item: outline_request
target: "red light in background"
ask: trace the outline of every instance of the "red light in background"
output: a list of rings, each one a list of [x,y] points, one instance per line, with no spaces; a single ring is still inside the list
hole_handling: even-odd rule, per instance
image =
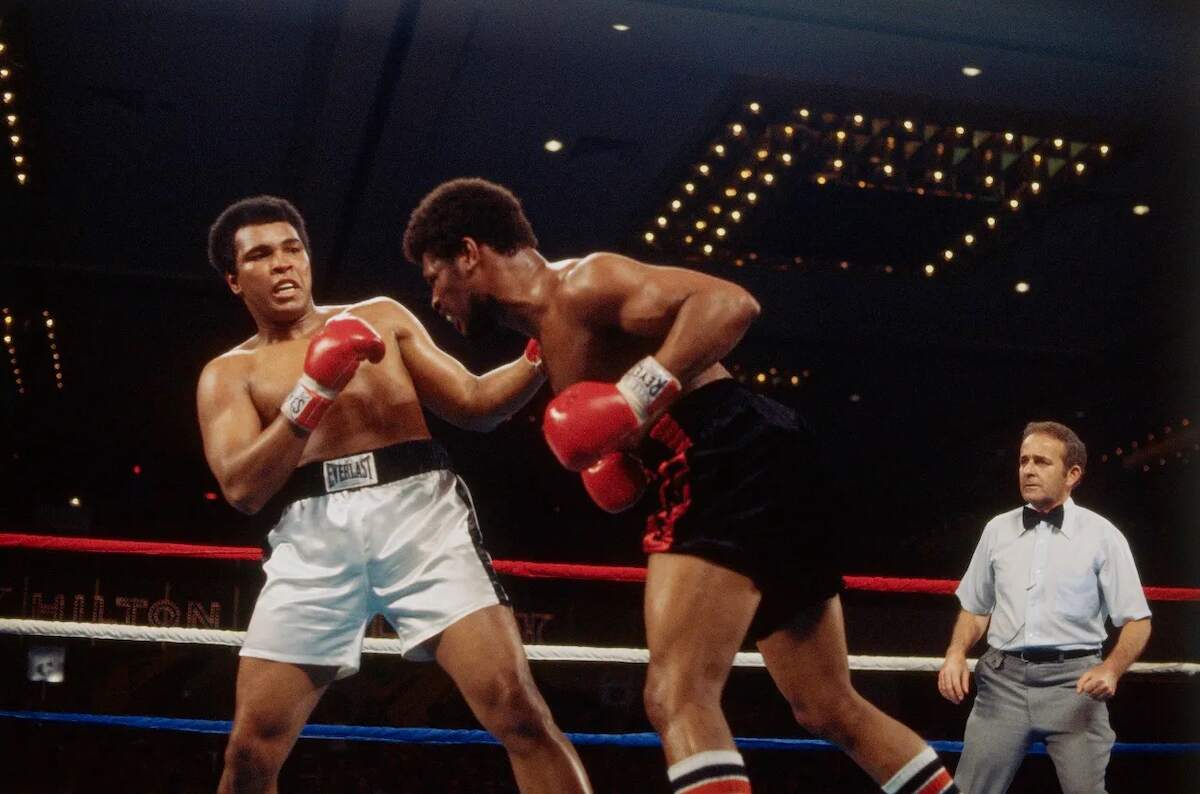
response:
[[[139,463],[132,466],[132,472],[135,476],[142,474],[142,468]]]
[[[209,501],[215,501],[219,498],[217,493],[210,491],[204,493],[204,498]]]

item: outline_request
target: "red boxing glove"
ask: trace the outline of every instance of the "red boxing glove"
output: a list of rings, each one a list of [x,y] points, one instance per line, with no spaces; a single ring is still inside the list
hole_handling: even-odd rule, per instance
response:
[[[543,431],[550,448],[563,466],[574,471],[580,471],[621,446],[629,437],[636,434],[644,424],[658,416],[681,392],[680,382],[652,357],[648,356],[633,367],[615,384],[584,381],[570,386],[549,402],[544,416]]]
[[[385,347],[380,335],[364,320],[346,312],[332,317],[309,343],[304,364],[304,373],[280,407],[285,418],[309,433],[315,428],[334,399],[355,373],[361,361],[366,359],[376,363],[383,359]]]
[[[620,452],[614,452],[603,457],[594,464],[581,472],[581,477],[585,488],[595,503],[602,509],[609,513],[619,513],[631,507],[639,501],[649,482],[649,474],[640,461],[635,456]]]

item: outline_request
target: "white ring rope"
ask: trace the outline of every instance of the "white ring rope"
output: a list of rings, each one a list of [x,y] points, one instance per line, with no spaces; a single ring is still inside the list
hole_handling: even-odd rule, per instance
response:
[[[240,631],[146,626],[0,618],[0,634],[104,640],[116,640],[228,646],[240,646],[246,634]],[[551,645],[525,645],[528,659],[539,661],[605,662],[635,664],[646,664],[650,657],[647,649]],[[912,657],[849,655],[850,669],[858,671],[937,672],[944,661],[938,657]],[[1178,674],[1195,675],[1200,672],[1200,663],[1186,662],[1134,663],[1128,671],[1134,674]],[[363,649],[366,654],[401,654],[401,645],[397,639],[365,638]],[[735,656],[734,667],[764,667],[761,653],[743,652]],[[972,670],[976,662],[972,658],[967,663]]]

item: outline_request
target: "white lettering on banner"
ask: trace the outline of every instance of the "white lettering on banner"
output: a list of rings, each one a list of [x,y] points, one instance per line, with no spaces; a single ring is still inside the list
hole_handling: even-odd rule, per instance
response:
[[[56,594],[48,604],[44,602],[42,593],[36,591],[32,595],[31,618],[38,619],[63,620],[64,615],[65,597],[61,594]]]
[[[222,602],[189,600],[181,602],[165,597],[152,602],[145,598],[121,595],[114,598],[113,603],[123,610],[118,621],[130,625],[141,625],[144,619],[150,626],[176,627],[182,625],[188,628],[221,629]],[[103,595],[48,593],[36,591],[30,593],[28,614],[20,609],[20,617],[60,621],[68,619],[67,601],[70,597],[70,620],[76,622],[105,623],[107,598]],[[12,591],[11,587],[0,587],[0,597]]]
[[[139,625],[138,611],[147,607],[149,603],[147,599],[137,598],[117,597],[115,600],[116,606],[125,608],[125,623],[129,625]]]

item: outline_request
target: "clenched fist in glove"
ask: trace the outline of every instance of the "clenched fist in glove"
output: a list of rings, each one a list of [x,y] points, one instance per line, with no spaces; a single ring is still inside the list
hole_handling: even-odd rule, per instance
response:
[[[647,487],[650,477],[649,473],[635,456],[622,452],[614,452],[606,455],[592,465],[581,472],[583,484],[588,493],[599,507],[609,513],[619,513],[631,507],[638,502]]]
[[[364,320],[347,312],[332,317],[310,341],[305,358],[303,374],[281,406],[281,411],[287,419],[306,432],[310,432],[316,428],[326,410],[355,373],[361,361],[379,362],[384,357],[385,347],[380,335]]]
[[[587,381],[577,383],[562,391],[548,404],[543,421],[543,431],[549,446],[563,466],[572,471],[579,471],[590,466],[637,434],[644,425],[659,415],[681,392],[681,383],[652,356],[648,356],[631,368],[616,384]]]

